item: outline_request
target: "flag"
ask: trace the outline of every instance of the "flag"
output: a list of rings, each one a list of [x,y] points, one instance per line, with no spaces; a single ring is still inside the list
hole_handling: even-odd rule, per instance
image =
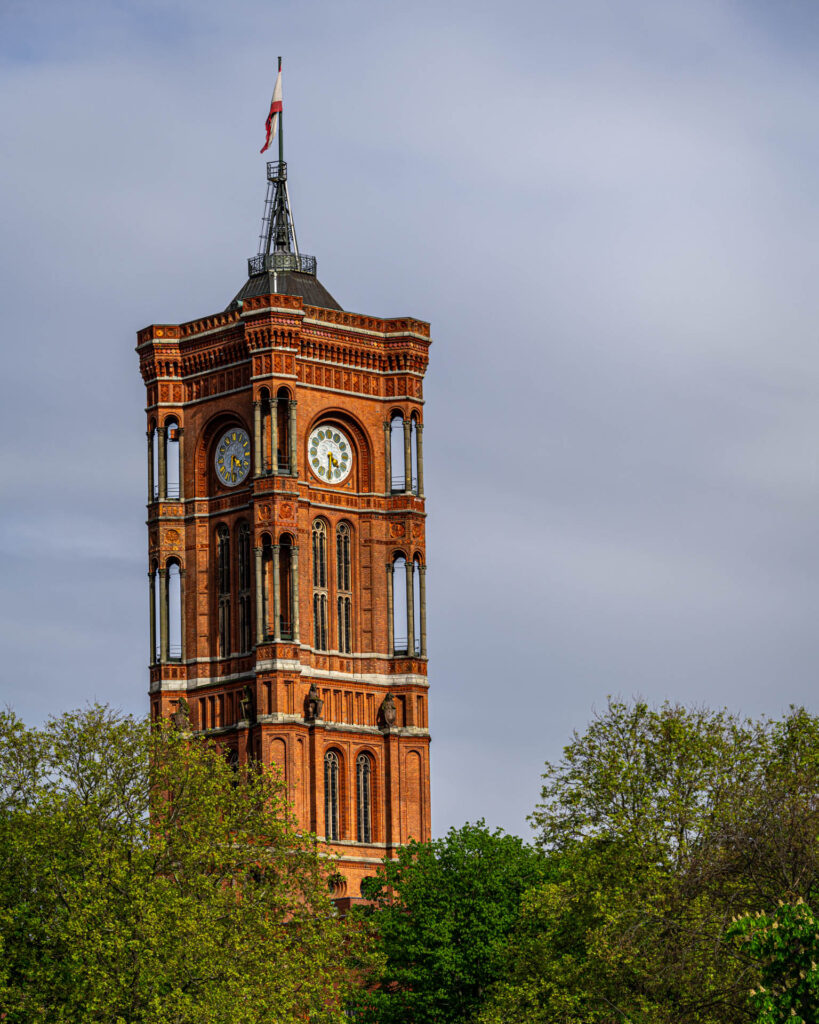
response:
[[[282,82],[281,67],[279,66],[278,74],[276,80],[268,116],[266,122],[266,138],[265,143],[260,152],[264,153],[270,146],[277,133],[279,125],[279,121],[282,110]]]

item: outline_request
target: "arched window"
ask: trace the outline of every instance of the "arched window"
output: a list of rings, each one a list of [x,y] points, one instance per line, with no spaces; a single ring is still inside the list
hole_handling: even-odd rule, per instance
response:
[[[420,579],[421,573],[421,563],[420,558],[417,554],[412,561],[412,589],[413,611],[412,621],[414,634],[411,653],[423,655],[422,648],[421,632],[422,628],[421,591]]]
[[[338,650],[343,653],[350,653],[352,649],[352,597],[351,574],[351,533],[349,523],[340,523],[336,532],[336,551],[337,573],[336,581],[337,591],[337,610]]]
[[[259,468],[263,474],[269,474],[272,468],[271,441],[271,408],[270,395],[267,388],[261,388],[259,394],[258,437],[255,442],[258,449],[261,464]]]
[[[403,492],[405,488],[405,465],[404,422],[403,415],[396,411],[391,418],[390,423],[391,488],[392,492]]]
[[[357,841],[364,843],[372,843],[372,766],[370,757],[363,753],[358,756],[356,763],[357,807]]]
[[[284,387],[278,389],[275,415],[276,413],[276,438],[278,461],[278,472],[284,474],[290,473],[290,392]]]
[[[400,555],[394,559],[392,576],[393,594],[393,646],[396,654],[406,654],[408,650],[407,605],[407,563],[404,555]]]
[[[239,648],[241,652],[248,652],[252,646],[251,595],[251,551],[250,530],[248,522],[241,522],[238,528],[238,602],[239,628]]]
[[[167,498],[171,499],[180,498],[180,476],[181,470],[179,454],[180,426],[176,418],[170,418],[165,421],[165,429],[167,488]]]
[[[217,529],[217,571],[218,617],[217,627],[218,645],[218,657],[225,657],[230,653],[231,641],[230,591],[231,587],[230,556],[230,539],[228,527],[221,523]]]
[[[179,562],[174,559],[168,563],[167,585],[168,589],[168,617],[169,643],[168,652],[170,660],[180,660],[182,656],[182,618],[181,595],[181,568]]]
[[[337,841],[339,837],[339,759],[336,751],[329,751],[325,754],[324,761],[325,815],[325,837],[327,841]]]
[[[312,539],[313,571],[313,608],[314,630],[314,647],[318,650],[327,650],[328,633],[327,562],[327,531],[325,521],[318,519],[313,522]]]
[[[279,547],[280,603],[280,637],[284,640],[293,640],[293,590],[292,567],[292,541],[289,535],[284,535],[280,538]]]
[[[263,626],[262,634],[265,641],[271,640],[273,635],[273,551],[271,539],[269,534],[262,534],[262,604],[261,613]]]
[[[419,480],[420,476],[419,467],[419,419],[416,413],[413,413],[411,417],[411,490],[414,495],[419,495]]]

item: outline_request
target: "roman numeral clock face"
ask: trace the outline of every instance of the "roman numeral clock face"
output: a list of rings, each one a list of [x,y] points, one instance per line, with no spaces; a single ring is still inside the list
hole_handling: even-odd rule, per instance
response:
[[[215,466],[218,479],[226,486],[233,487],[244,481],[248,475],[250,467],[250,440],[247,433],[242,428],[234,428],[224,433],[219,441],[215,455]]]
[[[334,484],[341,483],[350,473],[352,466],[352,447],[346,435],[336,427],[324,425],[314,429],[309,438],[308,447],[309,464],[313,473],[322,481]]]

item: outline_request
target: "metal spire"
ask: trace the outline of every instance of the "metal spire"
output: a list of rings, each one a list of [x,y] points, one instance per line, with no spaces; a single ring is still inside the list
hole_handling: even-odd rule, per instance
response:
[[[314,257],[302,255],[299,250],[287,183],[287,165],[284,160],[283,139],[283,109],[278,111],[278,160],[267,162],[267,189],[259,238],[258,255],[248,261],[249,276],[266,272],[278,273],[297,272],[316,275],[316,262]],[[282,58],[278,57],[278,70],[281,74]]]

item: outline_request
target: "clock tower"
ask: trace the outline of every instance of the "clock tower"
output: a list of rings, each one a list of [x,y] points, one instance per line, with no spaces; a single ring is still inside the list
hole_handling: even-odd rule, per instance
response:
[[[215,740],[235,767],[254,760],[279,766],[302,828],[314,832],[338,860],[337,898],[357,898],[361,880],[411,838],[429,840],[430,829],[423,455],[423,381],[430,343],[428,323],[407,317],[384,318],[346,312],[317,278],[315,258],[299,252],[287,187],[287,165],[281,160],[267,163],[267,193],[258,255],[248,261],[248,278],[225,309],[187,323],[152,325],[139,332],[137,350],[147,391],[148,571],[150,594],[150,705],[152,717],[186,717],[194,734]]]

